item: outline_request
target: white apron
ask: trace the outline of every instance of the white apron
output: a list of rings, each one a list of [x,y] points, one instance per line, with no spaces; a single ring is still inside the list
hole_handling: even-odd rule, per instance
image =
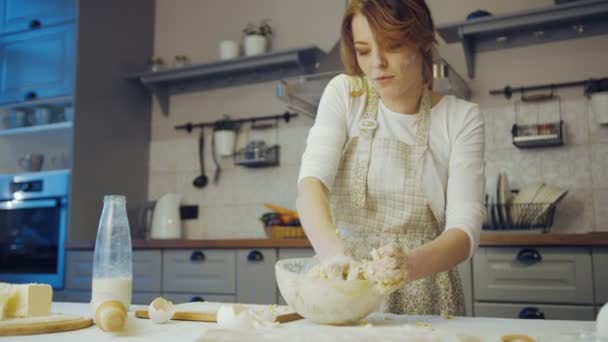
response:
[[[430,119],[430,93],[425,86],[416,123],[416,140],[413,146],[397,140],[378,137],[373,138],[377,122],[378,95],[366,80],[366,107],[360,122],[360,135],[349,138],[343,152],[331,197],[332,214],[338,229],[338,233],[355,259],[369,258],[369,252],[388,243],[397,243],[405,249],[414,249],[436,238],[442,232],[422,190],[422,174],[424,153],[429,153],[428,146]],[[405,287],[391,294],[383,306],[383,311],[402,314],[427,315],[435,314],[464,315],[464,296],[457,269],[444,272],[408,283]]]

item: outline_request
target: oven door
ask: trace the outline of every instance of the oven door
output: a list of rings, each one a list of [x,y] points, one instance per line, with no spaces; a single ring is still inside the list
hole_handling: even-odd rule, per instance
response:
[[[33,282],[46,283],[57,289],[63,288],[65,250],[64,245],[67,227],[67,217],[66,213],[67,201],[63,196],[59,198],[32,200],[16,200],[0,202],[0,280],[15,283],[22,283]]]

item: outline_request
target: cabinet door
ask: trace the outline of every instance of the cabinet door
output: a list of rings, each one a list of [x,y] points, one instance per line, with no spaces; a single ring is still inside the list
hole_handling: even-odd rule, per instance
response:
[[[593,287],[591,267],[591,254],[589,249],[583,248],[527,248],[480,248],[473,258],[474,295],[475,301],[500,302],[528,302],[576,304],[593,304]]]
[[[239,303],[256,304],[275,304],[277,292],[274,268],[277,259],[275,249],[255,249],[251,250],[237,250],[237,296]]]
[[[62,301],[67,302],[85,303],[89,303],[91,300],[91,291],[89,290],[75,290],[67,289],[63,291],[62,300]]]
[[[137,292],[133,291],[132,296],[131,304],[136,305],[148,305],[156,298],[160,296],[160,292]]]
[[[172,292],[199,293],[234,294],[236,289],[236,269],[235,250],[163,250],[163,291]]]
[[[84,251],[68,250],[66,256],[66,289],[91,289],[92,281],[93,251]]]
[[[75,0],[0,0],[0,34],[8,33],[41,28],[75,19],[76,9],[76,5]]]
[[[163,292],[162,297],[176,304],[192,302],[203,301],[209,302],[232,303],[236,303],[236,297],[233,295],[222,295],[203,293],[183,293]]]
[[[535,317],[550,320],[567,320],[590,321],[595,320],[594,306],[588,306],[551,305],[543,304],[537,304],[523,303],[519,304],[493,303],[475,303],[475,317],[482,317],[505,318]]]
[[[161,263],[162,261],[161,250],[137,250],[133,252],[133,291],[160,292],[162,279]]]
[[[67,95],[71,93],[73,84],[74,56],[73,25],[63,25],[56,27],[7,36],[0,39],[0,103],[13,103],[37,99]]]
[[[602,305],[608,302],[608,249],[604,248],[597,248],[593,250],[593,257],[594,279],[594,283],[596,294],[596,304]]]

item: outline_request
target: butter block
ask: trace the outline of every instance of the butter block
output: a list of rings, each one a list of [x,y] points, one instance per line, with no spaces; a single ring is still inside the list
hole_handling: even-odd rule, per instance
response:
[[[52,287],[47,284],[14,284],[0,283],[0,294],[8,288],[8,300],[4,308],[4,315],[7,317],[22,317],[43,316],[50,315],[51,311],[52,295]]]

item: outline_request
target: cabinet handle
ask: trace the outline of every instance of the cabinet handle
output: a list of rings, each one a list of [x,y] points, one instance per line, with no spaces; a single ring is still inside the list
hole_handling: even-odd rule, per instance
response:
[[[519,251],[517,255],[516,259],[520,262],[527,265],[531,265],[542,261],[542,256],[538,250],[531,248],[527,248]]]
[[[518,318],[523,319],[545,319],[545,317],[544,312],[539,309],[535,307],[525,307],[520,310],[520,311],[518,315]]]
[[[190,257],[190,261],[193,262],[200,262],[205,261],[206,258],[204,253],[201,251],[193,251]]]
[[[205,302],[205,299],[201,296],[193,296],[190,300],[190,302]]]
[[[35,19],[31,21],[30,20],[29,27],[31,29],[37,29],[41,27],[42,25],[40,21],[41,20]]]
[[[25,100],[33,100],[37,99],[37,93],[32,91],[31,92],[27,92],[24,97]]]
[[[264,260],[264,256],[263,255],[260,251],[256,250],[253,250],[248,254],[247,259],[250,262],[261,262]]]

